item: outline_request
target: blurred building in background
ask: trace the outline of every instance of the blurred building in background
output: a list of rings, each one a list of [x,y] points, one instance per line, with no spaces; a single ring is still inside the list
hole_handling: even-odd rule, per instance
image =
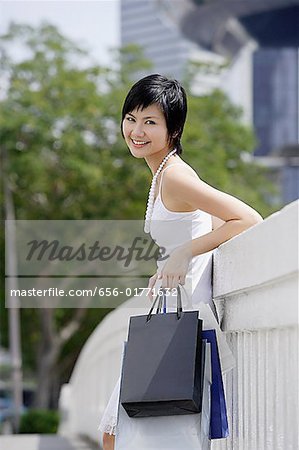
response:
[[[155,71],[159,73],[171,73],[173,77],[181,79],[184,67],[188,59],[191,51],[196,49],[198,45],[185,38],[176,23],[166,15],[161,13],[162,2],[142,0],[121,0],[121,41],[122,45],[133,43],[139,44],[144,48],[146,57],[153,62]],[[175,1],[175,10],[182,7],[184,2],[179,2]]]
[[[121,44],[135,43],[141,45],[144,49],[145,54],[153,63],[153,71],[183,80],[187,61],[191,60],[212,63],[228,63],[227,67],[214,75],[199,73],[193,87],[194,92],[200,95],[218,87],[227,93],[232,102],[244,108],[243,121],[254,127],[258,142],[253,156],[261,163],[271,168],[271,175],[280,188],[280,200],[284,203],[288,203],[298,198],[299,194],[299,9],[298,0],[262,0],[258,1],[227,0],[121,0]]]

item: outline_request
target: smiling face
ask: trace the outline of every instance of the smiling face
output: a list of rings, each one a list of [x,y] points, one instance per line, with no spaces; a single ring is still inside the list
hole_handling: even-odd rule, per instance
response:
[[[167,153],[170,149],[168,138],[168,131],[164,115],[157,104],[152,104],[142,110],[140,109],[135,109],[125,115],[122,125],[122,129],[125,140],[128,147],[133,156],[140,158],[149,156],[159,152],[162,154]]]

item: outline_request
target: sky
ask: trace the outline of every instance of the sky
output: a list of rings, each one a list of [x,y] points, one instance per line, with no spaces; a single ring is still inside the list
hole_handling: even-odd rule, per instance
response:
[[[111,61],[108,48],[120,46],[119,0],[108,0],[76,1],[72,0],[56,1],[37,0],[33,1],[22,0],[16,1],[15,0],[5,1],[0,0],[0,33],[3,34],[6,30],[10,21],[37,25],[44,20],[56,25],[62,33],[84,47],[89,49],[92,56],[98,64],[107,64]]]

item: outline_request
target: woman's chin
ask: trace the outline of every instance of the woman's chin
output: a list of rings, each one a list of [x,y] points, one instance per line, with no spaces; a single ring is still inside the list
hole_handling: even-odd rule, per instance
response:
[[[129,149],[133,157],[134,156],[136,158],[143,158],[147,156],[146,152],[142,151],[142,149],[137,149],[129,147]]]

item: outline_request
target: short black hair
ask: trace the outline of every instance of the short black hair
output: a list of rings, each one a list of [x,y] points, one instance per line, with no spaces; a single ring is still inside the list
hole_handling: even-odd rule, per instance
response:
[[[152,104],[157,104],[164,115],[168,132],[168,143],[177,149],[176,154],[180,155],[183,151],[180,140],[182,135],[187,113],[187,99],[185,90],[177,80],[168,78],[159,74],[152,74],[141,79],[134,84],[126,96],[122,110],[121,129],[122,134],[122,124],[126,115],[136,109],[142,110]]]

